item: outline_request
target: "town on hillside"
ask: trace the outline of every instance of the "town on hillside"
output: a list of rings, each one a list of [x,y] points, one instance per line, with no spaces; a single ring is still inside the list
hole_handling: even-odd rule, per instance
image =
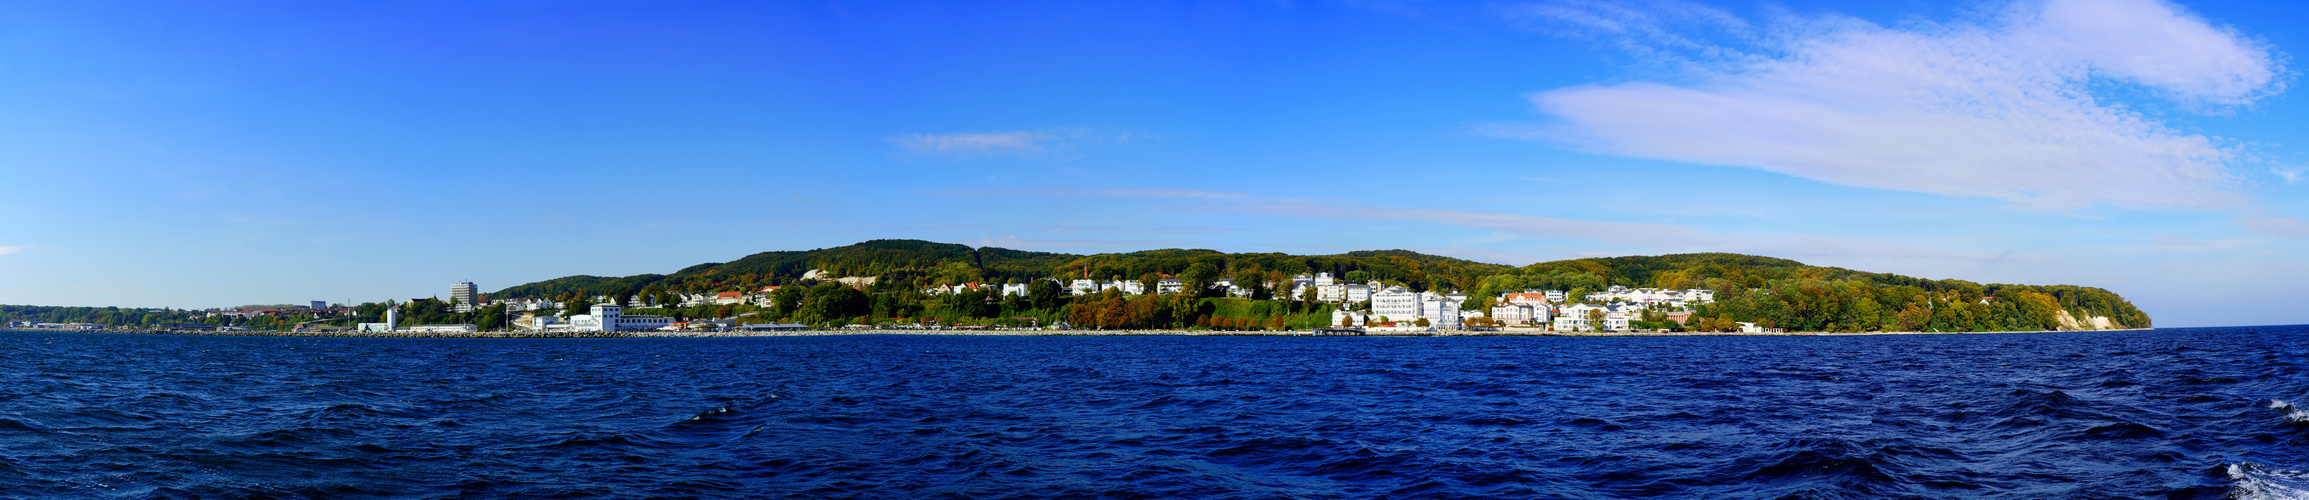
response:
[[[2086,330],[2148,327],[2152,320],[2118,295],[2103,289],[2063,285],[1980,284],[1813,266],[1787,260],[1728,253],[1589,258],[1508,267],[1400,251],[1360,251],[1323,257],[1172,249],[1093,255],[1039,253],[908,240],[876,240],[839,248],[758,253],[736,261],[695,265],[671,274],[600,277],[579,275],[523,284],[484,294],[474,282],[455,282],[440,296],[361,303],[271,304],[197,310],[0,305],[0,323],[16,328],[394,333],[808,330],[938,330],[1283,331],[1319,334],[1508,332],[1948,332]]]
[[[780,285],[745,291],[635,295],[622,298],[599,296],[570,301],[536,298],[489,300],[470,281],[451,285],[447,300],[424,298],[389,304],[363,304],[381,310],[379,321],[350,323],[332,320],[360,316],[359,308],[316,301],[307,306],[251,307],[194,311],[200,320],[156,323],[155,327],[179,330],[246,331],[256,322],[277,327],[277,318],[311,318],[289,325],[290,332],[461,333],[498,329],[544,332],[687,331],[771,331],[812,329],[805,324],[747,321],[746,317],[777,310]],[[1292,275],[1287,282],[1240,284],[1226,277],[1209,282],[1212,292],[1237,300],[1287,301],[1296,296],[1327,311],[1326,329],[1380,332],[1527,331],[1582,332],[1632,332],[1666,327],[1661,322],[1684,322],[1695,306],[1712,302],[1713,290],[1664,290],[1616,286],[1575,298],[1560,290],[1527,290],[1491,296],[1488,308],[1470,308],[1468,295],[1456,292],[1416,291],[1374,280],[1354,284],[1337,279],[1330,273]],[[1039,283],[1077,300],[1101,295],[1140,296],[1151,293],[1143,281],[1046,278],[1029,283],[936,285],[919,290],[927,296],[954,296],[973,294],[1016,300],[1027,299]],[[418,321],[425,313],[404,314],[404,309],[428,306],[467,316],[488,310],[506,320],[486,326],[477,322],[429,324]],[[844,327],[915,329],[967,328],[926,318],[917,322],[848,325]],[[825,277],[814,271],[806,279],[861,290],[875,283],[872,277]],[[1179,295],[1188,287],[1179,277],[1162,276],[1152,281],[1152,295]],[[732,311],[734,306],[747,313],[682,317],[627,312],[690,309]],[[99,329],[101,324],[15,321],[10,328]],[[1062,319],[1046,326],[1033,318],[1028,319],[1025,329],[1062,329],[1071,327]]]

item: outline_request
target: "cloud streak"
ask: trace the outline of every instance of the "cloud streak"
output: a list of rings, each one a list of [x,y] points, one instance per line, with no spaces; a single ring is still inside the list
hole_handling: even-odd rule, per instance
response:
[[[1584,34],[1617,37],[1666,52],[1695,54],[1692,83],[1632,82],[1545,90],[1529,97],[1536,110],[1558,122],[1540,127],[1495,127],[1478,130],[1489,135],[1546,140],[1601,154],[1753,168],[1848,186],[2006,200],[2023,205],[2063,211],[2100,204],[2140,208],[2236,208],[2240,182],[2232,167],[2241,156],[2215,138],[2186,133],[2092,94],[2096,80],[2143,87],[2183,107],[2239,106],[2284,89],[2278,57],[2259,44],[2157,0],[2053,0],[2015,4],[1996,19],[1977,25],[1894,29],[1840,17],[1789,19],[1763,30],[1749,50],[1670,37],[1660,23],[1677,22],[1739,27],[1716,12],[1668,17],[1590,2],[1561,2],[1517,11]]]
[[[1245,194],[1236,192],[1178,189],[965,189],[932,191],[931,194],[969,196],[1051,197],[1096,197],[1151,198],[1219,199],[1238,199],[1247,198]]]
[[[1032,131],[1016,131],[1012,132],[975,132],[932,134],[912,134],[892,137],[887,140],[910,153],[937,156],[966,155],[1032,155],[1042,152],[1046,146],[1058,138],[1052,134]]]
[[[1722,235],[1683,225],[1577,220],[1525,215],[1459,211],[1310,204],[1245,204],[1221,205],[1222,210],[1251,215],[1282,217],[1409,221],[1502,232],[1524,238],[1585,240],[1657,253],[1726,252],[1779,256],[1784,258],[1887,259],[1983,262],[1997,258],[1995,254],[1943,249],[1895,242],[1787,234],[1765,235]]]
[[[1071,127],[1059,127],[1034,130],[987,132],[921,133],[891,136],[884,139],[909,154],[942,157],[975,157],[998,156],[1044,158],[1066,158],[1068,153],[1081,147],[1130,143],[1163,139],[1160,135],[1142,132]]]
[[[32,248],[34,245],[13,245],[11,246],[0,246],[0,255],[5,255],[14,254]]]
[[[2309,239],[2309,220],[2294,217],[2276,216],[2250,216],[2238,219],[2238,224],[2247,230],[2264,235],[2298,239]]]

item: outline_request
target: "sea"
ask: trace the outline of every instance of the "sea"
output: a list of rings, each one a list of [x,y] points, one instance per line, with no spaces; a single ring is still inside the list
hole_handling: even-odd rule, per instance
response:
[[[2022,334],[1747,337],[1459,337],[873,336],[598,339],[440,339],[175,336],[0,331],[0,498],[1859,498],[2309,498],[2309,326]]]

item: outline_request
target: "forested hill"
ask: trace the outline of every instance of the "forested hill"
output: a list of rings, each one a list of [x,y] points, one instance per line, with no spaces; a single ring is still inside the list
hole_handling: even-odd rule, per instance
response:
[[[1227,253],[1203,249],[1166,249],[1114,254],[1081,255],[1027,251],[910,240],[874,240],[847,246],[804,251],[760,252],[731,262],[699,264],[666,275],[652,274],[622,277],[573,276],[504,288],[490,295],[495,298],[555,297],[569,294],[586,295],[634,294],[645,289],[692,292],[756,290],[763,286],[794,283],[810,270],[822,270],[826,276],[874,276],[882,283],[922,287],[967,282],[1002,283],[1048,277],[1136,280],[1146,274],[1178,275],[1200,265],[1218,277],[1241,279],[1328,271],[1341,278],[1359,270],[1358,276],[1398,283],[1418,288],[1473,288],[1483,277],[1513,271],[1512,267],[1398,250],[1353,252],[1336,255],[1306,256],[1277,253]]]
[[[761,286],[797,283],[810,270],[823,270],[828,277],[877,276],[874,292],[912,290],[942,284],[1024,282],[1043,277],[1136,280],[1153,273],[1274,282],[1294,274],[1328,272],[1343,279],[1376,280],[1420,290],[1461,290],[1472,296],[1468,308],[1485,308],[1499,293],[1529,289],[1566,290],[1576,297],[1613,287],[1715,290],[1717,303],[1699,311],[1698,318],[1722,322],[1749,321],[1799,331],[1930,331],[2029,330],[2090,327],[2094,317],[2105,319],[2107,327],[2150,327],[2151,318],[2115,293],[2097,288],[2060,285],[1981,284],[1958,280],[1936,280],[1808,265],[1787,259],[1720,253],[1594,258],[1536,263],[1520,268],[1396,250],[1309,256],[1274,253],[1227,253],[1203,249],[1169,249],[1087,255],[1036,252],[911,240],[875,240],[847,246],[805,251],[762,252],[727,263],[698,264],[669,274],[619,277],[574,276],[510,287],[491,294],[493,298],[621,296],[674,291],[695,293],[758,290]]]
[[[1572,290],[1598,290],[1611,286],[1715,290],[1717,303],[1701,311],[1701,315],[1739,321],[1760,320],[1794,331],[2013,331],[2089,327],[2093,317],[2105,318],[2112,328],[2145,328],[2153,325],[2149,316],[2115,293],[2100,288],[2061,285],[1982,284],[1959,280],[1939,280],[1807,265],[1792,260],[1724,253],[1579,259],[1531,264],[1510,275],[1496,275],[1486,279],[1478,292],[1534,288]]]

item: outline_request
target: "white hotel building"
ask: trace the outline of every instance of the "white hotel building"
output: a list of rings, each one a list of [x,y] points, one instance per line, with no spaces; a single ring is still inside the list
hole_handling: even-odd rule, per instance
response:
[[[1392,286],[1371,295],[1371,314],[1392,322],[1407,323],[1426,318],[1433,327],[1441,329],[1455,329],[1459,327],[1462,316],[1460,308],[1466,297],[1457,293],[1448,295],[1429,292],[1413,293],[1400,286]]]
[[[590,315],[575,315],[568,318],[573,331],[599,332],[604,331],[634,331],[657,330],[672,323],[671,318],[648,315],[622,315],[622,307],[611,305],[594,305]]]

